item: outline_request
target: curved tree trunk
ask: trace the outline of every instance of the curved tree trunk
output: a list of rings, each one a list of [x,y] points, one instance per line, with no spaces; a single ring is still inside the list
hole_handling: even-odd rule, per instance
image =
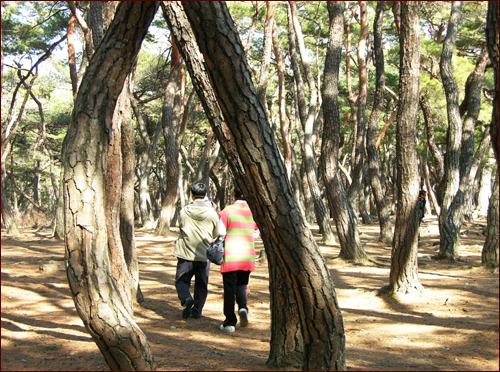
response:
[[[170,9],[169,25],[181,49],[199,96],[230,165],[236,181],[245,194],[261,231],[269,261],[272,318],[271,325],[271,348],[268,365],[273,368],[290,368],[308,370],[345,369],[345,346],[342,319],[330,275],[312,236],[296,206],[290,185],[264,109],[257,96],[239,37],[225,3],[221,2],[182,2],[194,34],[190,36],[190,26],[182,11],[179,2],[165,2],[165,7]],[[203,55],[199,53],[195,38]]]
[[[112,119],[119,94],[138,54],[141,44],[158,6],[157,2],[123,2],[118,6],[115,17],[103,40],[102,47],[98,48],[90,63],[77,95],[71,122],[65,139],[66,145],[63,153],[66,251],[68,281],[78,314],[112,370],[154,370],[153,357],[146,337],[133,319],[128,273],[118,232],[113,240],[108,239],[118,226],[121,173],[114,169],[120,165],[115,158],[121,157],[120,129]],[[111,152],[113,157],[107,155]]]
[[[418,136],[417,118],[418,114],[420,68],[420,27],[419,2],[401,2],[400,67],[400,78],[399,87],[400,97],[398,108],[396,144],[397,162],[397,202],[396,221],[391,260],[390,280],[388,289],[390,293],[418,293],[423,289],[418,276],[417,254],[418,248],[418,195],[419,189],[418,154],[416,140]]]
[[[378,123],[384,104],[385,68],[382,41],[382,28],[384,11],[386,4],[384,1],[377,2],[376,14],[374,24],[374,44],[376,72],[376,87],[372,111],[368,122],[367,133],[367,148],[369,175],[372,191],[377,207],[377,211],[379,219],[380,231],[379,241],[389,244],[392,244],[392,229],[389,217],[389,210],[386,204],[383,187],[380,179],[379,162],[379,158],[376,144],[377,140]]]
[[[324,79],[322,87],[324,120],[322,146],[322,165],[328,199],[336,225],[341,248],[339,256],[346,259],[352,259],[357,262],[367,262],[367,256],[360,242],[357,219],[348,200],[339,172],[338,161],[340,149],[340,118],[338,102],[338,80],[343,34],[343,14],[340,2],[327,2],[330,19],[329,40],[325,62]]]
[[[458,258],[459,254],[458,249],[460,245],[460,239],[455,239],[459,234],[451,205],[459,189],[460,177],[460,149],[462,137],[462,121],[461,121],[458,101],[459,97],[459,90],[452,72],[451,61],[455,47],[455,43],[458,26],[461,16],[461,10],[462,2],[455,0],[452,4],[450,19],[448,25],[447,35],[443,44],[443,49],[440,62],[440,70],[446,97],[447,105],[448,128],[447,137],[447,147],[445,159],[444,190],[441,207],[441,213],[439,217],[440,241],[439,257],[454,260]]]

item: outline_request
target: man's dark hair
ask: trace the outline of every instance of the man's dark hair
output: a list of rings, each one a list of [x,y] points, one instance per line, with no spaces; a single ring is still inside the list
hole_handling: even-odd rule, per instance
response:
[[[238,186],[235,186],[234,191],[234,195],[235,199],[240,200],[245,200],[245,198],[241,190]]]
[[[419,196],[426,196],[427,192],[424,190],[422,190],[419,192]]]
[[[195,199],[203,198],[206,196],[207,192],[207,187],[203,182],[199,181],[196,181],[198,182],[193,183],[190,189]]]

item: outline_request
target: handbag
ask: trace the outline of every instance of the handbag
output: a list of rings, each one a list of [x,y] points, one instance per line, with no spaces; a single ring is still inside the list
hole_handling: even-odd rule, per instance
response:
[[[213,263],[217,265],[221,265],[223,261],[224,251],[224,241],[225,237],[221,238],[219,235],[215,241],[210,244],[206,251],[206,255],[208,260]]]

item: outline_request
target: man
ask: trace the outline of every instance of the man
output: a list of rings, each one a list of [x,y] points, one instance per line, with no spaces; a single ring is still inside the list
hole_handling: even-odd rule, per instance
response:
[[[204,199],[207,194],[207,186],[202,182],[195,182],[191,187],[191,194],[193,202],[182,209],[179,217],[180,235],[175,247],[174,254],[178,259],[177,266],[175,284],[181,304],[184,308],[182,314],[184,319],[191,317],[196,319],[200,317],[208,294],[208,284],[210,264],[206,256],[206,250],[210,244],[217,235],[218,217],[213,208],[209,207],[205,204]],[[191,295],[190,290],[191,278],[195,275],[194,300]]]
[[[220,328],[221,331],[228,332],[234,332],[237,319],[234,312],[235,302],[235,298],[238,305],[238,312],[241,327],[246,327],[248,324],[248,309],[247,304],[249,275],[254,270],[255,262],[255,256],[254,239],[259,236],[259,230],[253,218],[252,213],[240,189],[236,186],[234,192],[235,203],[226,207],[223,211],[220,212],[219,231],[219,236],[225,236],[224,248],[224,257],[221,267],[221,272],[223,276],[224,300],[224,311],[225,319]]]

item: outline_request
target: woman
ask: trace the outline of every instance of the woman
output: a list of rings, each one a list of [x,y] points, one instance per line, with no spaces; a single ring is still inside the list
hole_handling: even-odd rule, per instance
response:
[[[253,218],[252,213],[240,189],[236,186],[234,192],[235,203],[227,207],[219,213],[220,217],[219,226],[219,236],[225,237],[224,252],[224,257],[221,267],[221,272],[223,276],[224,298],[224,311],[225,319],[220,328],[221,331],[228,332],[234,332],[237,320],[234,310],[235,304],[235,299],[238,306],[238,314],[240,318],[240,326],[245,328],[248,324],[248,309],[247,304],[249,275],[254,270],[255,262],[255,256],[254,239],[259,236],[259,230]]]

